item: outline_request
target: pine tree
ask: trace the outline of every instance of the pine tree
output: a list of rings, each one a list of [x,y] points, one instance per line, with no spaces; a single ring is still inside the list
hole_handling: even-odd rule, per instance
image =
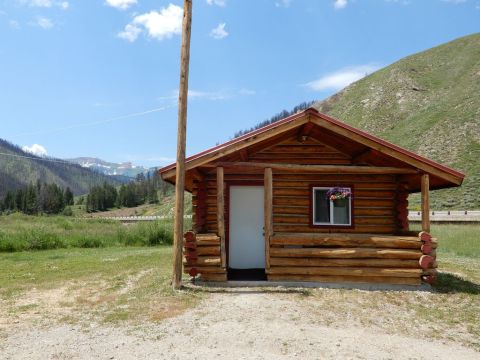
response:
[[[73,193],[69,187],[67,187],[65,191],[65,204],[68,205],[74,205],[74,197]]]

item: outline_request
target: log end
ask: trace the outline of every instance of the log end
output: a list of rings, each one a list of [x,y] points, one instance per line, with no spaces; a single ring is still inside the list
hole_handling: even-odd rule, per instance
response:
[[[427,255],[432,253],[433,249],[432,245],[430,243],[426,243],[421,246],[421,250],[423,254],[427,254]]]
[[[428,255],[422,255],[419,260],[419,264],[422,269],[426,269],[431,268],[434,263],[435,259],[432,256]]]
[[[430,242],[432,238],[431,234],[425,231],[421,231],[419,234],[419,238],[421,241]]]
[[[195,232],[191,231],[189,231],[184,234],[185,241],[190,242],[195,241]]]

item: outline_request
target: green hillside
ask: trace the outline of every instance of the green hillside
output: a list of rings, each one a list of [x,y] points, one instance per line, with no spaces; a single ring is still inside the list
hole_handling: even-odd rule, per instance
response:
[[[54,161],[48,161],[25,152],[18,147],[4,140],[0,139],[0,198],[2,198],[8,190],[12,190],[32,183],[36,183],[39,179],[41,182],[54,183],[64,188],[70,187],[75,195],[83,194],[87,193],[92,186],[101,184],[106,181],[114,185],[120,185],[120,181],[111,177],[97,173],[87,168],[82,168],[80,165],[67,163],[57,159],[50,159]]]
[[[462,209],[480,208],[480,34],[473,34],[405,58],[360,80],[322,102],[315,103],[314,107],[343,121],[372,133],[401,146],[466,173],[466,178],[462,187],[458,189],[439,190],[432,193],[432,208],[437,209],[457,208]],[[414,196],[413,205],[418,201]]]

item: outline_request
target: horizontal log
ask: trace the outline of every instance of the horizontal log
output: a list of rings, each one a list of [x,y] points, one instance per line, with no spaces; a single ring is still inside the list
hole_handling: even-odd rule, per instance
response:
[[[338,156],[347,157],[341,153],[335,151],[320,144],[316,145],[287,145],[279,144],[266,149],[256,154],[264,154],[287,153],[297,153],[302,154],[306,153],[315,154],[320,154],[324,153],[331,154],[338,154]]]
[[[201,274],[201,279],[205,281],[227,281],[227,274],[221,274],[203,273],[205,274]]]
[[[377,207],[388,207],[393,209],[394,205],[394,200],[385,198],[370,198],[368,199],[356,197],[354,199],[354,207],[370,207],[368,208]],[[303,197],[293,196],[276,196],[273,198],[274,206],[291,205],[309,207],[310,205],[310,197],[308,196]]]
[[[313,153],[302,151],[301,146],[296,148],[297,151],[289,152],[291,151],[278,151],[272,152],[268,151],[264,151],[253,154],[249,157],[249,160],[256,160],[263,159],[267,162],[276,162],[274,161],[269,161],[269,159],[278,159],[280,158],[295,159],[303,158],[308,159],[316,159],[314,158],[323,159],[342,159],[349,160],[349,157],[345,155],[338,152],[330,151],[325,151]]]
[[[303,206],[289,206],[285,205],[283,206],[274,206],[273,209],[274,214],[279,215],[285,215],[294,214],[306,216],[309,216],[310,212],[310,208]]]
[[[373,183],[380,182],[395,182],[395,175],[387,175],[377,174],[373,175],[361,174],[354,175],[348,174],[323,174],[321,175],[309,173],[304,173],[298,172],[294,173],[288,173],[276,172],[273,180],[275,185],[276,181],[304,181],[313,183],[318,182],[323,182],[328,181],[332,182],[353,183],[364,182]]]
[[[188,267],[190,266],[185,266],[184,269],[185,273],[189,273],[190,269],[193,268],[193,267],[197,269],[198,273],[203,274],[209,273],[210,274],[212,273],[217,274],[222,274],[226,272],[226,270],[218,266],[196,266]]]
[[[332,165],[297,165],[291,164],[271,163],[249,162],[220,162],[211,165],[214,167],[221,166],[219,167],[234,168],[238,167],[243,168],[271,168],[275,170],[307,172],[324,173],[358,174],[419,174],[416,169],[407,168],[391,167],[367,166],[354,166]]]
[[[200,246],[202,247],[197,247],[196,252],[198,256],[213,255],[220,255],[220,246]]]
[[[360,225],[393,225],[397,223],[393,217],[375,216],[355,216],[354,223]],[[310,216],[306,215],[295,214],[279,215],[274,212],[274,217],[273,221],[278,224],[310,224]]]
[[[416,237],[394,236],[384,236],[361,234],[356,235],[332,234],[291,233],[275,233],[269,242],[273,245],[293,245],[316,246],[329,246],[352,247],[364,247],[387,248],[412,249],[420,249],[422,244]]]
[[[300,266],[335,267],[378,267],[401,268],[419,268],[418,260],[386,259],[336,259],[314,258],[291,258],[271,257],[270,262],[271,266]]]
[[[396,231],[396,226],[365,225],[357,225],[353,228],[349,228],[335,227],[333,230],[332,227],[326,227],[320,226],[312,228],[307,225],[292,225],[280,224],[274,223],[274,232],[296,232],[303,233],[309,231],[313,233],[328,233],[333,231],[336,233],[361,233],[384,234],[394,234]]]
[[[267,275],[268,280],[273,281],[294,281],[338,283],[364,283],[369,284],[374,283],[400,285],[420,285],[421,282],[420,277],[416,278],[406,278],[384,277],[362,276],[330,276],[308,275],[275,275]]]
[[[271,257],[308,257],[331,258],[368,258],[391,259],[420,259],[422,253],[417,250],[404,249],[400,250],[396,249],[361,248],[346,248],[330,249],[308,248],[276,248],[272,247],[270,251]]]
[[[365,198],[393,198],[396,192],[392,190],[374,190],[376,191],[368,190],[362,190],[354,189],[353,194],[354,198],[360,197]],[[308,186],[304,188],[275,188],[274,186],[273,192],[274,196],[301,196],[308,197],[312,192]]]
[[[402,277],[419,278],[422,274],[422,269],[398,268],[381,268],[349,267],[271,267],[267,272],[267,274],[279,274],[302,275],[315,275],[338,276],[361,276]]]
[[[220,266],[221,262],[220,257],[204,256],[200,256],[195,259],[195,265],[202,266]]]
[[[274,178],[273,186],[277,189],[284,188],[308,188],[313,184],[321,186],[330,186],[338,184],[338,180],[327,180],[323,179],[322,181],[294,180],[277,180],[276,182]],[[382,190],[396,190],[396,184],[393,182],[374,182],[374,180],[367,182],[357,182],[357,180],[352,178],[348,180],[341,180],[346,184],[351,185],[353,184],[355,190],[367,190],[371,191]]]
[[[211,240],[218,240],[219,238],[217,234],[215,233],[203,233],[201,234],[196,234],[196,239],[198,240],[202,240],[206,241]]]
[[[396,223],[395,219],[393,217],[376,216],[362,217],[355,214],[354,219],[355,224],[358,225],[395,225]]]
[[[279,156],[271,157],[273,156],[252,156],[249,160],[253,162],[266,162],[271,163],[282,164],[313,165],[338,165],[347,166],[351,164],[351,162],[349,159],[343,158],[336,156],[327,156],[311,157],[305,158],[298,155],[296,157],[280,156],[280,153]],[[257,167],[246,167],[252,169],[257,169]]]
[[[217,235],[213,235],[203,236],[201,234],[197,234],[197,236],[196,241],[198,246],[203,246],[220,245],[220,239]]]

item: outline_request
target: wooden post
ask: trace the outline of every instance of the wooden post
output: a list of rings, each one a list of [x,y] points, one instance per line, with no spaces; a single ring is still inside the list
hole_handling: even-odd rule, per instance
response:
[[[217,167],[217,223],[218,235],[220,238],[221,262],[222,267],[225,268],[226,266],[226,259],[225,236],[225,222],[224,213],[225,209],[224,192],[224,171],[223,167]]]
[[[270,239],[273,234],[273,176],[271,168],[265,168],[264,173],[264,217],[265,251],[265,261],[266,269],[270,269]]]
[[[421,177],[421,198],[422,220],[422,231],[430,233],[430,218],[429,214],[430,210],[429,201],[429,175],[424,173]]]
[[[174,289],[178,289],[181,287],[182,273],[182,254],[183,236],[184,214],[184,195],[185,173],[185,158],[186,136],[187,109],[190,48],[192,9],[192,0],[184,0],[184,9],[182,35],[180,78],[178,118],[177,151],[176,169],[175,206],[174,240],[173,257],[173,271],[172,284]]]

